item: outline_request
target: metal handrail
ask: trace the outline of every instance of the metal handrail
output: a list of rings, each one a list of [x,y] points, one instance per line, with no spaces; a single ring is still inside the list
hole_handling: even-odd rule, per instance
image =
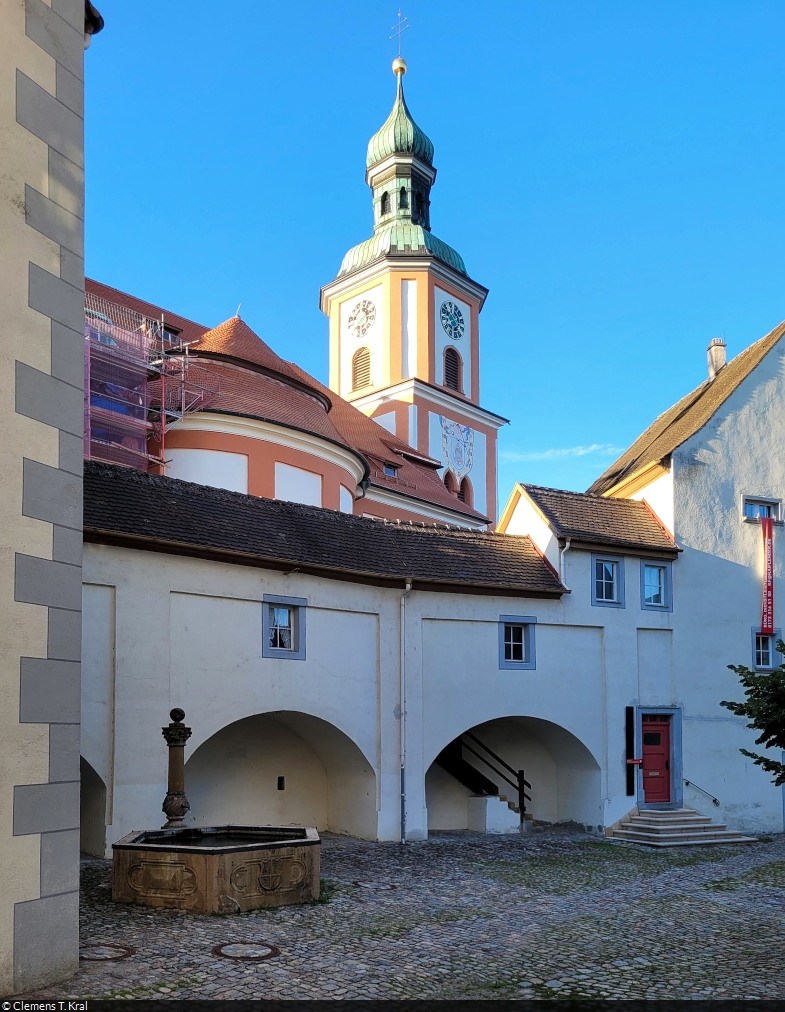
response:
[[[519,785],[511,780],[503,773],[492,766],[490,762],[481,755],[465,742],[462,742],[463,747],[465,748],[474,755],[490,769],[504,780],[512,787],[518,791]]]
[[[700,791],[710,798],[715,806],[719,807],[721,803],[717,798],[713,796],[707,791],[700,787],[695,783],[690,781],[685,778],[684,782],[687,786],[691,786]]]
[[[492,758],[506,769],[510,773],[514,776],[518,777],[518,772],[507,763],[491,749],[469,731],[464,733],[468,737],[488,753]],[[524,780],[525,786],[531,788],[531,784]],[[488,765],[487,760],[480,756],[477,756]],[[464,746],[468,748],[469,746]],[[517,784],[512,786],[517,786]]]
[[[515,782],[498,769],[482,755],[461,739],[461,746],[466,749],[483,763],[493,772],[499,776],[517,792],[521,826],[521,830],[525,830],[526,808],[526,801],[531,801],[531,796],[527,794],[525,788],[531,789],[531,785],[525,778],[523,769],[516,771],[491,749],[470,732],[464,733],[497,762],[515,777]]]

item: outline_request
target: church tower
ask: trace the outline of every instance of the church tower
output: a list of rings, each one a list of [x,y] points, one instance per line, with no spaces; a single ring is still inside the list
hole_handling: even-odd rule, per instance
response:
[[[488,291],[469,277],[460,254],[431,233],[431,190],[436,177],[433,143],[413,120],[405,101],[402,81],[407,65],[400,57],[393,62],[398,91],[389,117],[367,145],[366,180],[373,194],[374,234],[346,254],[337,277],[321,291],[321,308],[330,320],[330,388],[420,452],[443,462],[442,476],[447,488],[495,523],[497,506],[497,430],[507,420],[480,407],[479,315]]]

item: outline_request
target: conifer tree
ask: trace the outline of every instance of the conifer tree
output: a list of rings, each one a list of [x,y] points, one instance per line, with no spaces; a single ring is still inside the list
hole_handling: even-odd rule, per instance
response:
[[[785,659],[779,667],[765,673],[756,672],[743,665],[728,665],[738,676],[744,689],[746,700],[742,702],[721,701],[721,705],[737,715],[750,718],[747,727],[761,732],[755,743],[770,748],[785,749]],[[785,785],[785,763],[740,748],[741,753],[752,759],[767,772],[772,774],[775,786]],[[785,658],[785,643],[780,639],[777,643],[777,651]]]

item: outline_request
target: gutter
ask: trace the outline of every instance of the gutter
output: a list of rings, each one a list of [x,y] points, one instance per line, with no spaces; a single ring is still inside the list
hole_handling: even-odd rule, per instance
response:
[[[400,713],[400,843],[406,845],[406,684],[405,677],[406,673],[405,660],[406,640],[405,633],[406,611],[406,599],[411,592],[413,581],[408,577],[405,582],[405,589],[400,598]]]
[[[568,590],[565,577],[566,573],[566,566],[565,557],[568,551],[570,551],[571,545],[571,538],[567,538],[565,544],[560,550],[560,566],[559,570],[560,574],[560,579],[563,586]]]

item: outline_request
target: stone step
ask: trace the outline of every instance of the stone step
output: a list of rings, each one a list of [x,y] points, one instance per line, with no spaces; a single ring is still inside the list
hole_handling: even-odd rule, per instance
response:
[[[683,809],[665,809],[661,810],[655,809],[645,809],[629,816],[632,818],[644,818],[661,819],[666,820],[672,818],[706,818],[695,811],[691,809],[681,808]]]
[[[626,825],[633,825],[659,832],[660,831],[669,831],[675,829],[682,829],[696,830],[714,825],[709,819],[699,821],[685,820],[667,820],[669,821],[641,820],[631,819]]]
[[[671,819],[701,819],[710,818],[710,816],[701,815],[697,812],[686,810],[669,810],[665,811],[651,810],[644,810],[637,813],[630,813],[630,818],[645,818],[657,821],[667,821]]]
[[[632,828],[629,823],[613,831],[613,838],[654,847],[663,847],[730,844],[753,843],[758,841],[754,838],[745,836],[740,833],[728,830],[720,826],[714,827],[710,830],[655,833],[640,829]]]

